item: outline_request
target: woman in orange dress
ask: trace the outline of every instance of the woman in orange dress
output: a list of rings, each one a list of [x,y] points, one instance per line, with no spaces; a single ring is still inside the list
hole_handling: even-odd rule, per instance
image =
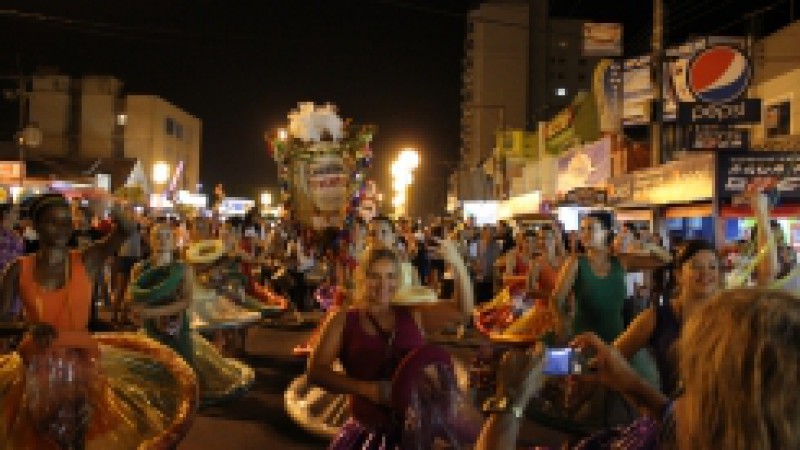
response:
[[[133,224],[117,207],[113,211],[116,227],[107,237],[83,250],[69,250],[68,243],[72,228],[70,208],[65,198],[58,194],[46,194],[34,200],[30,207],[30,215],[40,240],[40,249],[34,254],[23,256],[9,266],[0,281],[0,314],[7,318],[10,303],[17,295],[22,301],[24,319],[30,330],[15,353],[0,356],[0,449],[128,449],[171,448],[185,434],[197,403],[197,384],[192,370],[171,350],[139,334],[121,333],[93,336],[89,332],[92,280],[98,275],[105,260],[115,253],[128,236]]]

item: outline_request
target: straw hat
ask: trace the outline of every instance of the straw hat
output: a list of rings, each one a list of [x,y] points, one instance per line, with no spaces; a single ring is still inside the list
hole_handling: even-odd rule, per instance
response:
[[[550,333],[555,333],[557,326],[557,318],[555,312],[545,307],[535,306],[529,309],[506,329],[502,332],[498,333],[493,333],[489,336],[492,341],[497,343],[518,344],[531,344],[545,337]]]
[[[189,246],[186,252],[186,260],[192,264],[206,264],[213,263],[224,255],[226,250],[225,244],[222,240],[214,239],[204,240],[193,243]]]
[[[402,306],[420,306],[438,304],[439,300],[438,296],[433,289],[423,286],[406,286],[399,289],[398,290],[392,302],[393,305]]]
[[[167,265],[150,267],[144,270],[132,283],[133,309],[144,318],[150,318],[175,315],[189,307],[191,299],[176,295],[183,282],[185,273],[185,266],[180,263],[172,263]]]

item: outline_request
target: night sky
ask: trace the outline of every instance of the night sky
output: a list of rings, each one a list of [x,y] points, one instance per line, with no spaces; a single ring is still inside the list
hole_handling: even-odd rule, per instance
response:
[[[416,176],[419,187],[411,199],[412,212],[442,211],[445,200],[446,175],[458,160],[461,64],[466,12],[481,2],[473,0],[365,0],[151,1],[28,0],[24,1],[0,1],[0,75],[17,72],[18,62],[27,74],[39,66],[56,66],[69,75],[101,74],[117,76],[125,83],[125,92],[157,94],[203,120],[201,179],[207,189],[222,181],[230,194],[254,196],[260,189],[275,186],[275,168],[265,150],[263,134],[284,125],[287,112],[300,101],[337,103],[341,115],[360,123],[376,123],[374,176],[380,181],[388,177],[388,165],[400,148],[413,145],[421,151],[423,162]],[[756,32],[767,33],[789,22],[789,1],[667,0],[667,39],[674,42],[719,28],[721,33],[738,34],[754,24]],[[637,54],[648,50],[651,21],[651,1],[558,0],[550,3],[553,16],[624,22],[627,54]],[[0,140],[7,140],[16,130],[16,105],[0,99]],[[755,24],[742,20],[743,13],[774,3],[774,8]],[[0,80],[0,88],[11,86]]]

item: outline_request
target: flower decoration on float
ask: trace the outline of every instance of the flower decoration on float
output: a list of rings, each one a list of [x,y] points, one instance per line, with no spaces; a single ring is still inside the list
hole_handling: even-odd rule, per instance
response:
[[[344,205],[348,226],[354,221],[361,198],[360,192],[366,188],[366,180],[365,173],[371,166],[373,154],[371,144],[377,128],[373,125],[354,125],[351,119],[341,119],[335,105],[328,103],[316,105],[312,102],[300,102],[297,107],[288,113],[288,128],[279,130],[273,135],[266,136],[268,152],[277,164],[281,198],[284,208],[290,208],[292,187],[295,181],[292,176],[296,169],[295,163],[311,160],[322,155],[331,155],[340,156],[349,175],[348,188],[351,201]]]

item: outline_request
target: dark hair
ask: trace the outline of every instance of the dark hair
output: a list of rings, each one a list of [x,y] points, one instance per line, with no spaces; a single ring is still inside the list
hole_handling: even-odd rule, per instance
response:
[[[38,223],[45,212],[50,209],[58,207],[63,208],[70,208],[67,200],[63,195],[56,193],[46,193],[34,199],[29,206],[30,217],[34,223]]]
[[[584,217],[588,218],[592,218],[596,220],[605,230],[609,231],[613,231],[613,219],[612,214],[604,211],[594,211],[589,213]]]
[[[613,230],[613,216],[611,213],[604,211],[593,211],[589,213],[583,218],[590,218],[594,219],[608,232],[606,245],[610,245],[615,239],[615,234]]]
[[[719,258],[719,256],[714,245],[707,241],[702,239],[691,239],[683,241],[679,246],[675,247],[674,257],[672,262],[669,266],[667,277],[667,283],[665,287],[665,294],[672,296],[676,295],[677,283],[677,274],[687,262],[694,258],[697,254],[703,251],[709,251]]]

